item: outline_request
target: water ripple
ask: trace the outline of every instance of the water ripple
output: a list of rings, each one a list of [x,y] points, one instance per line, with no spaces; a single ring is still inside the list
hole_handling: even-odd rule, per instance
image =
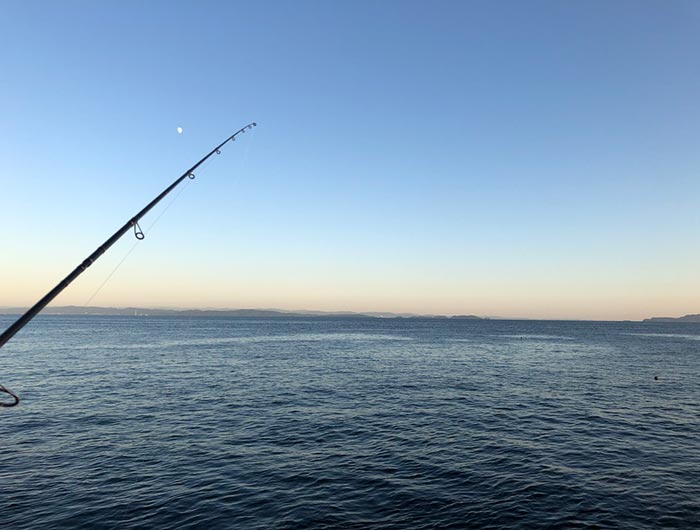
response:
[[[0,410],[4,445],[0,457],[0,519],[9,529],[267,528],[378,528],[700,528],[700,349],[700,326],[663,324],[339,319],[314,320],[313,334],[303,320],[43,317],[5,347],[3,383],[21,391],[24,400],[20,408]]]

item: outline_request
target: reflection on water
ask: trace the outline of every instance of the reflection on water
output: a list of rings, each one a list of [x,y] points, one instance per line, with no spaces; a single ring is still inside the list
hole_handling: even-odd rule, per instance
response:
[[[627,333],[628,335],[644,337],[652,337],[668,339],[674,339],[674,338],[690,340],[700,340],[700,335],[694,334],[667,333],[666,333]]]

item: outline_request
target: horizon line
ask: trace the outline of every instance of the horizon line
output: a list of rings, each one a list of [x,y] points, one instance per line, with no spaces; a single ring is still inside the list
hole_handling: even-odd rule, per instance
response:
[[[292,310],[276,308],[235,308],[187,307],[158,306],[152,307],[128,306],[94,306],[65,305],[61,306],[48,306],[42,313],[53,316],[52,311],[62,311],[67,315],[83,315],[89,312],[104,310],[111,311],[127,311],[144,312],[165,311],[177,313],[186,312],[215,312],[219,313],[234,312],[267,312],[306,317],[341,316],[351,316],[378,318],[418,318],[490,320],[533,321],[609,322],[643,322],[647,320],[673,320],[694,315],[685,315],[678,317],[649,317],[637,320],[629,319],[597,319],[575,318],[547,318],[488,316],[461,313],[455,314],[416,313],[410,312],[380,311],[359,311],[337,310],[332,311],[299,309]],[[29,308],[21,306],[0,306],[0,314],[10,315],[21,314]],[[144,314],[134,316],[150,316]],[[116,316],[129,316],[127,315],[112,315]]]

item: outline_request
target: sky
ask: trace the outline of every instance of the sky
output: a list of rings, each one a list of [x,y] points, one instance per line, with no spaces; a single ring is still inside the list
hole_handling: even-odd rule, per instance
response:
[[[221,140],[252,120],[260,126],[223,150],[171,203],[169,197],[141,222],[147,238],[138,243],[130,233],[61,294],[53,305],[342,310],[601,320],[700,313],[700,105],[700,3],[692,1],[551,1],[155,2],[3,2],[0,23],[0,306],[30,306],[158,193]]]

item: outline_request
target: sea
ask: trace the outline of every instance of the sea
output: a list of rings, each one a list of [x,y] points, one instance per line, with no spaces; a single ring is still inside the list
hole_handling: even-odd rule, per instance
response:
[[[331,529],[700,528],[700,324],[666,323],[350,318],[219,318],[80,316],[40,316],[1,350],[0,382],[22,395],[19,407],[0,409],[0,525],[4,529]],[[2,330],[15,318],[0,315]]]

